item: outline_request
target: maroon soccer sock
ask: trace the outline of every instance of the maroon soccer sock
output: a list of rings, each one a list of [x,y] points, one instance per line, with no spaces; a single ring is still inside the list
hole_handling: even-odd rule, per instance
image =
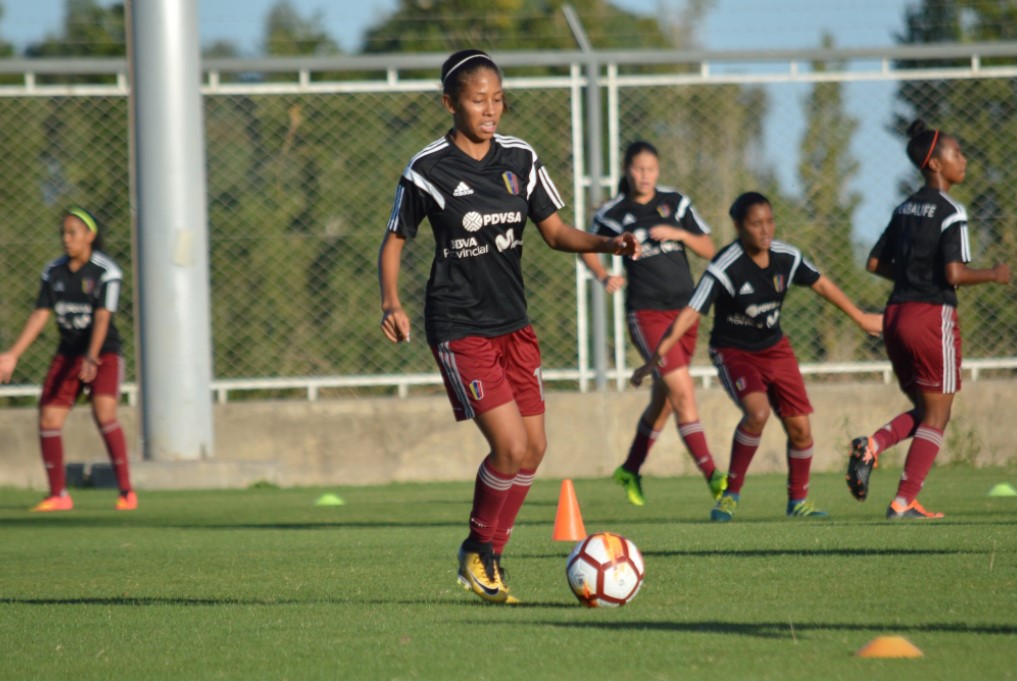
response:
[[[761,440],[761,436],[745,432],[740,425],[735,430],[732,442],[731,459],[728,474],[728,481],[727,494],[738,494],[744,482],[745,475],[753,457],[757,450]]]
[[[39,434],[42,457],[47,476],[51,496],[58,496],[66,492],[66,479],[62,441],[62,435],[60,430],[44,430],[40,429]]]
[[[513,481],[501,511],[492,541],[494,553],[499,555],[503,553],[505,546],[511,537],[516,518],[532,485],[536,471],[534,470],[520,469]]]
[[[790,441],[787,446],[788,480],[787,490],[789,500],[797,501],[806,499],[809,484],[810,470],[813,454],[813,443],[811,440],[806,447],[798,448],[792,448]]]
[[[126,442],[124,434],[118,421],[115,420],[99,426],[100,432],[105,443],[108,455],[114,470],[120,492],[125,493],[131,490]]]
[[[516,476],[502,474],[495,470],[486,457],[480,466],[476,478],[473,505],[469,521],[470,527],[469,542],[488,544],[493,542],[501,513]]]
[[[654,430],[652,424],[647,423],[641,417],[637,425],[637,430],[630,447],[627,458],[623,465],[626,470],[632,473],[638,473],[646,459],[650,450],[660,435],[660,431]]]
[[[897,496],[903,498],[909,503],[916,498],[923,485],[926,478],[943,443],[943,431],[927,425],[922,425],[917,428],[907,454],[902,475],[898,487]]]
[[[708,481],[716,469],[713,458],[709,450],[705,436],[705,431],[700,421],[697,420],[678,425],[678,431],[685,445],[698,468]]]
[[[918,426],[916,410],[912,410],[900,414],[882,427],[872,436],[877,448],[877,454],[884,451],[907,438],[913,437]]]

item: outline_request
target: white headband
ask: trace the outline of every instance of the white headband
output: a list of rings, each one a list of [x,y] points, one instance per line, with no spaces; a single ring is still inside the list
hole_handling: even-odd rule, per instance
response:
[[[494,63],[488,55],[484,53],[476,53],[478,54],[473,54],[466,57],[461,60],[449,69],[442,81],[443,86],[451,75],[464,64],[469,61],[476,58],[482,58],[487,60],[493,65]]]

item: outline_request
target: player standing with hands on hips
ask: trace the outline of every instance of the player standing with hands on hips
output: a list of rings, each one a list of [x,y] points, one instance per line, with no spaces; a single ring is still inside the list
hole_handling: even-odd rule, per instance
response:
[[[117,309],[122,273],[113,260],[102,251],[102,238],[95,218],[83,208],[72,207],[62,217],[61,234],[65,255],[47,264],[44,270],[36,306],[15,343],[0,356],[0,383],[9,382],[20,358],[42,331],[52,311],[56,314],[60,342],[45,379],[39,405],[39,434],[43,459],[49,481],[49,495],[31,510],[38,512],[71,511],[74,502],[66,491],[62,430],[69,412],[79,395],[88,390],[95,422],[103,439],[116,476],[120,493],[115,505],[116,510],[136,510],[138,501],[130,485],[126,441],[116,414],[123,369],[119,335],[112,318]]]
[[[816,508],[807,498],[813,447],[809,416],[812,410],[791,344],[780,328],[782,306],[790,284],[806,286],[841,310],[868,334],[879,335],[882,316],[861,312],[831,280],[819,272],[796,247],[774,239],[775,223],[769,200],[757,192],[747,192],[736,198],[729,211],[739,237],[716,255],[700,280],[687,307],[683,309],[646,364],[636,369],[631,380],[636,386],[651,373],[659,370],[659,362],[679,340],[714,304],[714,323],[710,340],[710,353],[723,386],[744,414],[734,433],[728,475],[728,486],[710,515],[713,521],[730,522],[739,503],[741,488],[772,408],[780,418],[787,436],[788,492],[786,515],[794,517],[824,517],[828,514]]]
[[[970,257],[966,209],[948,195],[950,189],[965,179],[967,161],[956,138],[940,130],[930,130],[920,118],[908,128],[907,156],[924,177],[924,186],[896,207],[889,223],[872,250],[867,263],[867,270],[894,282],[884,316],[884,341],[900,387],[915,407],[895,417],[874,434],[853,439],[846,480],[852,494],[862,502],[867,497],[870,475],[880,453],[904,439],[912,438],[895,498],[891,501],[886,514],[889,519],[942,519],[943,514],[926,511],[916,499],[941,447],[955,393],[960,390],[961,342],[957,311],[956,287],[986,283],[1008,284],[1011,274],[1010,265],[1000,264],[981,270],[967,267]]]
[[[500,120],[507,108],[501,73],[491,58],[481,50],[469,49],[452,54],[441,67],[442,104],[452,117],[453,129],[414,155],[402,175],[379,257],[383,333],[394,343],[410,340],[410,323],[397,294],[402,249],[426,216],[435,238],[434,258],[426,290],[425,335],[437,362],[457,421],[474,420],[491,449],[477,472],[468,536],[460,548],[458,577],[463,586],[490,603],[515,603],[504,580],[501,555],[546,448],[539,346],[527,314],[521,268],[523,230],[528,218],[533,220],[543,240],[554,249],[569,252],[593,251],[637,257],[640,247],[631,234],[608,238],[592,235],[565,224],[557,212],[565,205],[535,152],[525,141],[497,133]]]
[[[642,250],[639,260],[627,258],[623,261],[629,278],[609,275],[596,254],[583,254],[581,259],[610,294],[626,285],[626,315],[630,335],[644,361],[648,360],[657,344],[691,296],[694,285],[686,251],[708,260],[717,252],[710,237],[710,229],[698,216],[689,199],[677,191],[657,186],[660,172],[659,155],[655,147],[646,141],[637,141],[627,146],[617,195],[601,207],[595,214],[591,231],[608,237],[630,232],[641,242]],[[650,401],[641,415],[626,460],[613,472],[613,479],[625,488],[629,502],[640,507],[645,504],[640,469],[671,414],[675,414],[679,434],[716,500],[727,486],[727,478],[715,465],[700,422],[689,365],[695,349],[698,321],[668,353],[655,377]]]

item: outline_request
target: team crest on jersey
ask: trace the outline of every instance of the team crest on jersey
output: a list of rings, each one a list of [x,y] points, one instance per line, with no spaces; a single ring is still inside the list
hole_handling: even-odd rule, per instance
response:
[[[82,290],[86,295],[90,295],[94,291],[96,280],[88,278],[84,278],[82,281]]]
[[[661,217],[666,219],[671,217],[672,213],[670,207],[666,204],[660,204],[657,208],[657,212]]]
[[[469,389],[474,399],[478,401],[483,400],[484,394],[482,383],[480,380],[472,380],[469,385]]]
[[[774,286],[775,291],[779,293],[785,290],[786,286],[786,280],[784,275],[779,274],[774,276],[773,280]]]
[[[512,171],[505,171],[502,176],[505,186],[508,192],[513,195],[518,195],[520,192],[520,185],[518,177]]]

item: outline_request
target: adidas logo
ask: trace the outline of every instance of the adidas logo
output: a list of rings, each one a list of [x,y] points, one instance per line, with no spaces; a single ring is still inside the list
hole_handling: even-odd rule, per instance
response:
[[[474,194],[474,192],[465,182],[461,181],[455,189],[452,196],[458,197],[470,195]]]
[[[745,282],[738,291],[739,295],[749,295],[754,293],[754,289],[749,282]]]
[[[626,214],[623,219],[623,224],[628,225],[632,224],[636,222],[636,218],[631,214]]]

